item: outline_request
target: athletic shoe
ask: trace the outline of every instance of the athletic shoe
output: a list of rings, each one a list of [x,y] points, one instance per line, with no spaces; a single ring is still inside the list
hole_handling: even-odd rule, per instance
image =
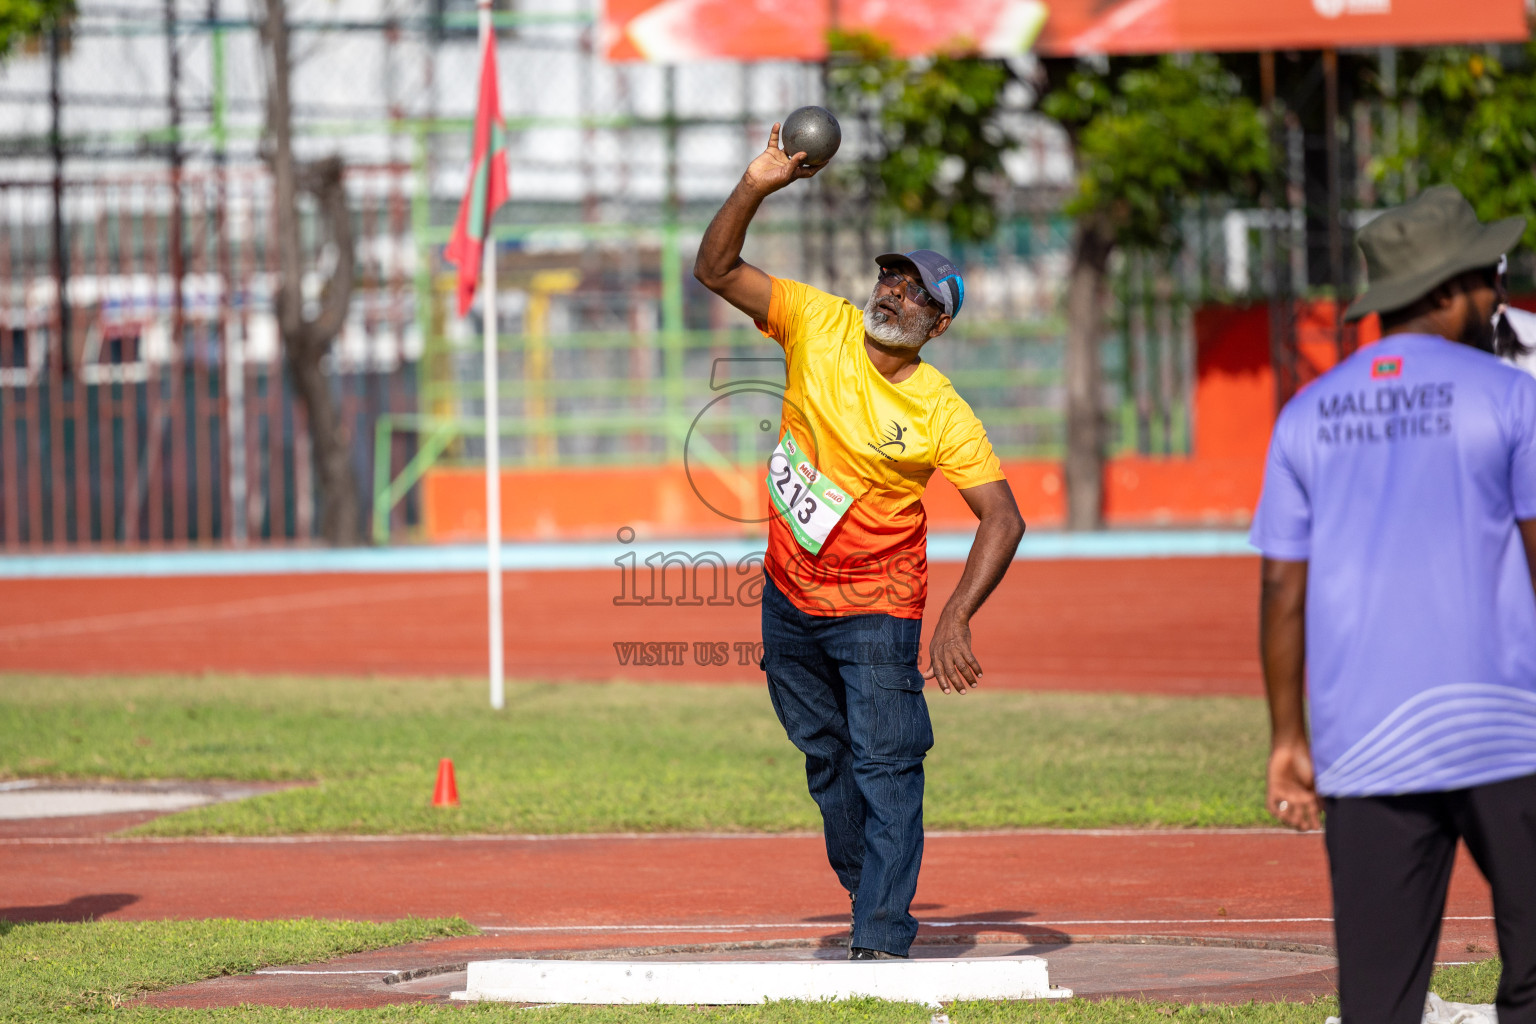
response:
[[[906,956],[891,953],[881,950],[877,950],[861,947],[851,947],[848,959],[852,961],[857,960],[906,960]]]

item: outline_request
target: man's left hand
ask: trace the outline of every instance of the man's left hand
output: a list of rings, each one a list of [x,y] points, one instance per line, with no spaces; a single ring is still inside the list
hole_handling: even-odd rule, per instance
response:
[[[1316,791],[1314,769],[1308,745],[1303,737],[1274,741],[1268,765],[1266,805],[1271,814],[1284,824],[1299,831],[1315,831],[1321,828],[1322,803]]]
[[[967,690],[978,686],[982,668],[972,652],[969,622],[951,616],[946,612],[939,619],[929,643],[929,667],[924,673],[924,679],[936,679],[941,690],[947,694],[952,690],[963,695]]]

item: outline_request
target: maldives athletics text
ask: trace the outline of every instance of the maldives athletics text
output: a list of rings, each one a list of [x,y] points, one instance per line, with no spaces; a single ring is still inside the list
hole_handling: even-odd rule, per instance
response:
[[[1341,392],[1320,396],[1317,401],[1320,420],[1317,437],[1323,444],[1374,443],[1440,437],[1451,434],[1454,427],[1451,411],[1454,401],[1454,382],[1439,382],[1413,386],[1395,385]]]

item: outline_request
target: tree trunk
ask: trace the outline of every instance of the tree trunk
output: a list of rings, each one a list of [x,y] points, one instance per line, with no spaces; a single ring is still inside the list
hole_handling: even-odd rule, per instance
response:
[[[355,546],[364,541],[357,481],[351,472],[348,441],[321,364],[345,323],[354,280],[354,245],[344,183],[344,165],[338,156],[299,166],[293,156],[290,90],[290,60],[284,0],[267,0],[260,28],[267,86],[266,154],[272,168],[275,241],[279,259],[279,284],[276,295],[277,316],[283,341],[285,359],[299,400],[305,409],[317,477],[321,537],[332,546]],[[312,319],[305,317],[302,289],[303,260],[297,199],[301,189],[318,198],[321,222],[336,253],[335,268],[323,288],[320,312]]]
[[[362,517],[355,478],[351,471],[349,446],[341,425],[327,376],[321,368],[320,359],[294,345],[285,346],[285,359],[298,397],[306,411],[319,493],[319,528],[321,537],[333,546],[356,546],[364,543],[361,522]]]
[[[1108,298],[1108,263],[1115,244],[1114,229],[1105,215],[1089,215],[1078,221],[1075,231],[1067,295],[1068,329],[1065,362],[1066,406],[1066,456],[1064,470],[1067,505],[1067,528],[1074,531],[1093,530],[1103,526],[1104,420],[1099,350],[1106,302]]]

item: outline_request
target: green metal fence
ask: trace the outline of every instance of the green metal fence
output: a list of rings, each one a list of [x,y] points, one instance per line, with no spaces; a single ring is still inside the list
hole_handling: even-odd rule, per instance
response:
[[[501,279],[499,413],[502,466],[524,468],[678,465],[687,456],[706,459],[717,469],[756,467],[762,463],[761,409],[716,411],[702,431],[694,422],[721,393],[720,360],[779,364],[758,376],[770,386],[783,384],[780,348],[684,273],[711,209],[662,210],[661,223],[544,223],[525,210],[496,228]],[[936,226],[917,222],[878,229],[804,219],[803,210],[754,226],[752,259],[789,276],[846,291],[867,277],[869,250],[933,247],[954,251],[979,282],[976,305],[924,353],[977,412],[1002,458],[1060,459],[1064,442],[1063,358],[1066,332],[1059,295],[1071,241],[1071,222],[1056,211],[1010,219],[988,244],[955,248]],[[373,536],[379,544],[391,539],[392,508],[408,498],[433,466],[479,466],[484,454],[484,408],[478,303],[467,322],[451,315],[452,279],[439,254],[447,230],[428,209],[424,188],[414,201],[416,319],[425,340],[417,410],[379,419],[374,437]],[[1206,294],[1209,277],[1193,253],[1176,261],[1119,260],[1101,356],[1110,451],[1175,456],[1189,452],[1193,359],[1189,307]],[[1033,283],[1025,303],[987,309],[980,300],[1007,292],[1022,276]],[[584,329],[630,322],[640,329]]]
[[[516,334],[500,338],[500,426],[503,466],[529,469],[586,466],[660,466],[681,462],[686,443],[690,456],[742,469],[761,461],[758,413],[739,410],[710,418],[707,432],[696,428],[702,412],[735,382],[722,374],[722,366],[745,366],[767,388],[783,385],[782,353],[773,342],[751,328],[734,330],[631,333],[583,332],[545,337]],[[1063,452],[1061,387],[1064,328],[1058,321],[1013,325],[959,324],[924,352],[977,412],[1001,458],[1057,459]],[[479,466],[483,460],[484,408],[478,346],[467,344],[437,352],[431,383],[423,383],[418,414],[382,416],[375,427],[374,538],[381,543],[389,540],[389,514],[433,466]],[[1111,336],[1105,346],[1106,390],[1115,450],[1186,451],[1189,417],[1181,403],[1145,400],[1155,389],[1139,388],[1137,374],[1148,372],[1148,361],[1124,336]],[[392,467],[388,455],[402,435],[415,438],[414,454],[406,464]]]

